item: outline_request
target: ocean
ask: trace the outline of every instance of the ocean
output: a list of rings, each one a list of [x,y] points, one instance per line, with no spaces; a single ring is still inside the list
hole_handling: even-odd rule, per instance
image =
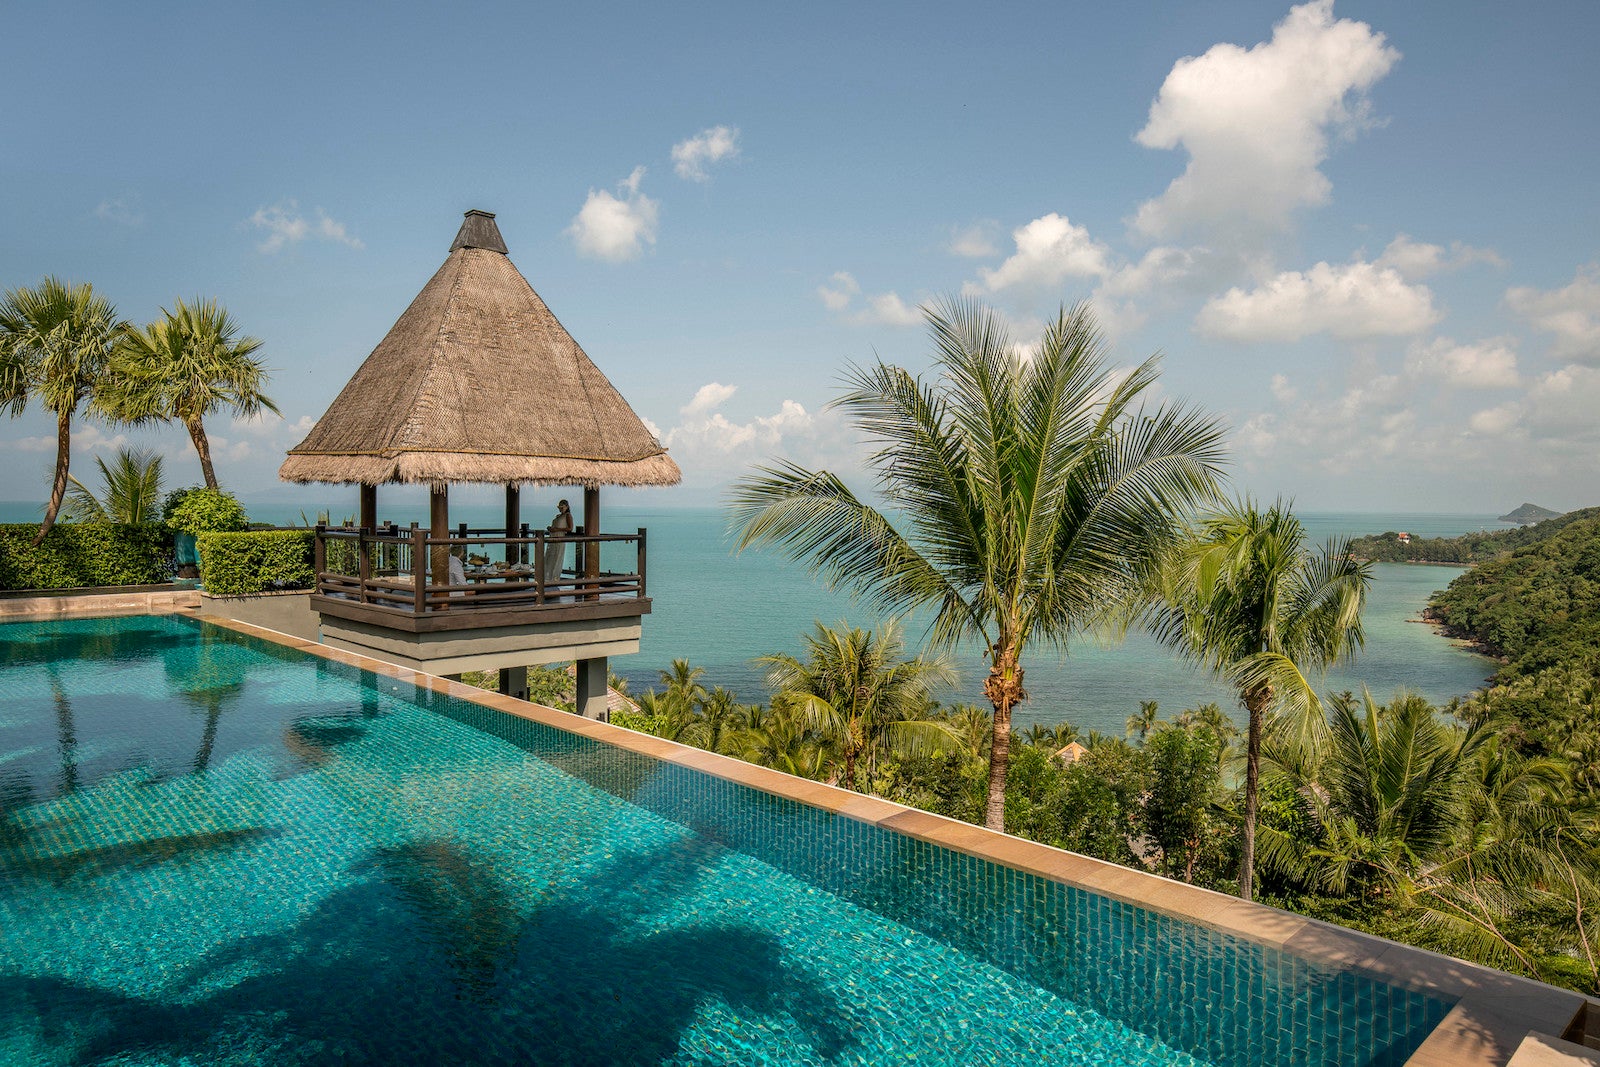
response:
[[[604,500],[604,527],[609,531],[649,530],[649,589],[654,609],[645,621],[640,654],[612,659],[611,668],[637,691],[658,683],[658,673],[678,657],[705,669],[705,684],[725,686],[747,701],[765,700],[768,688],[754,658],[779,651],[802,655],[801,637],[817,621],[873,627],[879,618],[844,591],[829,591],[803,568],[763,549],[735,553],[724,510],[717,508],[629,507],[624,492],[612,490]],[[1231,690],[1182,661],[1146,635],[1136,633],[1109,647],[1087,637],[1072,641],[1064,653],[1038,644],[1024,654],[1028,699],[1013,715],[1018,729],[1070,721],[1082,728],[1118,733],[1143,700],[1156,700],[1166,716],[1211,700],[1237,713]],[[1461,573],[1461,568],[1380,563],[1365,612],[1366,646],[1353,663],[1330,671],[1321,687],[1326,691],[1369,689],[1384,699],[1403,686],[1439,703],[1479,688],[1496,665],[1438,634],[1418,618],[1430,595]],[[1505,528],[1491,515],[1299,512],[1312,540],[1403,530],[1422,536],[1452,536],[1475,530]],[[986,666],[980,650],[971,646],[952,657],[960,682],[944,701],[984,703],[980,694]],[[380,496],[380,519],[403,524],[426,520],[426,502],[414,493]],[[483,503],[478,500],[452,507],[452,520],[486,527],[503,522],[503,508]],[[533,526],[549,521],[558,493],[544,490],[524,492],[523,517]],[[317,489],[307,493],[339,521],[355,508],[355,492]],[[299,506],[260,504],[249,509],[255,521],[294,523],[303,521]],[[0,521],[34,521],[40,513],[37,503],[0,502]],[[912,619],[905,628],[910,641],[919,641],[925,628]]]

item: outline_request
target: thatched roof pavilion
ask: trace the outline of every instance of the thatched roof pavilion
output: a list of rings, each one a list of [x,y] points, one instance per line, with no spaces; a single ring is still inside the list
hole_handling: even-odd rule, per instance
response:
[[[361,366],[303,442],[291,449],[279,475],[286,481],[351,484],[479,482],[500,484],[658,486],[679,483],[679,467],[511,262],[492,213],[469,211],[444,263]]]
[[[664,448],[513,265],[492,213],[469,210],[445,261],[279,469],[284,481],[360,485],[359,569],[355,576],[323,572],[326,532],[318,526],[314,543],[318,585],[311,602],[321,614],[323,640],[409,664],[449,670],[499,668],[502,692],[526,694],[525,664],[569,657],[577,662],[578,702],[585,714],[605,714],[606,656],[637,651],[640,617],[650,610],[644,582],[645,533],[606,536],[600,526],[600,486],[674,486],[682,475]],[[534,534],[535,556],[550,566],[531,577],[479,590],[449,579],[451,548],[464,548],[470,531],[451,534],[447,489],[452,482],[501,484],[506,487],[505,563],[526,565],[530,537],[519,516],[521,484],[583,487],[582,525],[575,529],[564,512],[546,534]],[[371,572],[370,544],[394,544],[377,536],[377,485],[422,482],[431,487],[428,535],[413,528],[407,584]],[[636,574],[601,573],[602,542],[633,541],[637,550]],[[562,576],[569,545],[577,552],[571,579]]]

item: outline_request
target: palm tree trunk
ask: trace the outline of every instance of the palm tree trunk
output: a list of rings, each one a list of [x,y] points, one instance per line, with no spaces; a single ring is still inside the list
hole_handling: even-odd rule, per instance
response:
[[[1239,896],[1247,901],[1253,900],[1253,876],[1257,819],[1259,806],[1259,782],[1261,746],[1264,715],[1271,697],[1271,687],[1263,686],[1248,690],[1242,698],[1248,713],[1244,824],[1242,837],[1239,882]]]
[[[196,451],[202,470],[204,482],[208,489],[217,490],[219,486],[212,463],[209,441],[200,416],[185,421],[185,425]]]
[[[984,685],[984,693],[993,705],[993,727],[988,782],[988,791],[984,826],[1004,833],[1005,820],[1006,782],[1008,770],[1012,707],[1027,695],[1022,687],[1023,671],[1018,661],[1019,650],[1014,642],[1003,639],[994,646],[991,671]]]
[[[41,527],[32,544],[34,548],[40,544],[53,526],[63,501],[68,481],[71,437],[71,411],[58,415],[57,437],[58,443],[55,471],[51,494]]]

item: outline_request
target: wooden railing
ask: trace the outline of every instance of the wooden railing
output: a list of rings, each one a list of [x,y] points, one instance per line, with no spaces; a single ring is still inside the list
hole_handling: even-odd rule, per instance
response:
[[[469,529],[464,523],[442,538],[431,537],[429,530],[413,524],[408,530],[391,526],[372,531],[351,527],[315,526],[313,556],[317,595],[412,616],[505,609],[561,608],[646,597],[646,530],[640,527],[635,534],[588,534],[554,535],[522,527],[514,537],[501,530]],[[463,555],[491,558],[489,567],[465,566],[467,581],[451,584],[448,575],[449,553],[464,550]],[[634,546],[629,570],[604,570],[604,546]],[[546,582],[546,563],[555,551],[563,554],[559,577]],[[567,559],[569,545],[574,546],[571,562]]]

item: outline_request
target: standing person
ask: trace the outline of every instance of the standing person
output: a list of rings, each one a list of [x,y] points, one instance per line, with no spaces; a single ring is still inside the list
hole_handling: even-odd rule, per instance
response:
[[[543,583],[546,589],[560,582],[564,563],[566,548],[565,543],[557,541],[553,543],[547,540],[545,552]],[[552,537],[567,537],[575,530],[568,500],[563,499],[558,502],[556,515],[545,532]]]

